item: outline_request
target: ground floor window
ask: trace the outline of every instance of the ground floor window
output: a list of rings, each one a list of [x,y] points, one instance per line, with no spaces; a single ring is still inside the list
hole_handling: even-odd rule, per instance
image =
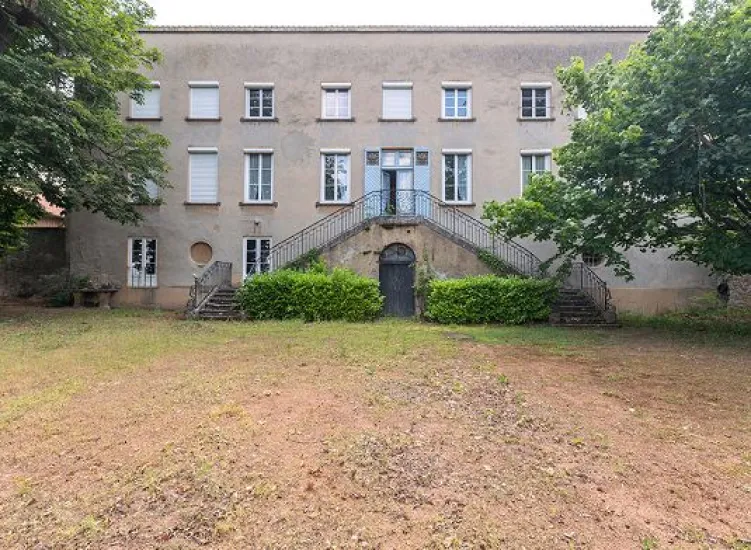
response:
[[[139,238],[129,238],[128,255],[128,286],[133,287],[148,288],[157,286],[157,240],[154,238]]]
[[[261,273],[265,273],[271,270],[271,259],[270,254],[271,246],[271,238],[265,237],[247,237],[243,239],[243,254],[244,276],[246,277]]]

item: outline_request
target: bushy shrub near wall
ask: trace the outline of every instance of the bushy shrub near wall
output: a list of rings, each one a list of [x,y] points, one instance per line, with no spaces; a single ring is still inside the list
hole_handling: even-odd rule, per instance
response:
[[[474,324],[491,323],[520,324],[528,322],[546,320],[551,312],[551,306],[557,295],[557,284],[551,280],[509,278],[487,275],[453,279],[431,281],[428,288],[426,315],[428,319],[441,323]]]
[[[236,295],[238,303],[249,319],[259,320],[266,319],[303,319],[307,321],[339,320],[360,321],[375,319],[381,312],[383,299],[380,294],[378,282],[358,275],[348,270],[336,268],[330,273],[320,272],[301,272],[290,270],[282,270],[271,273],[257,275],[247,279]]]

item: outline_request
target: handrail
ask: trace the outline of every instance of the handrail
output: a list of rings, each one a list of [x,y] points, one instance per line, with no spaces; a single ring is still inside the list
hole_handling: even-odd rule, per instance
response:
[[[571,270],[564,283],[567,287],[581,290],[590,300],[600,312],[605,313],[611,306],[611,292],[604,280],[599,277],[590,267],[581,262],[573,262]]]
[[[380,190],[369,193],[301,230],[273,246],[270,252],[271,265],[277,268],[285,267],[298,258],[311,251],[329,246],[364,226],[378,220],[387,221],[410,218],[418,218],[479,250],[484,250],[499,259],[520,275],[537,277],[541,275],[540,260],[531,252],[519,244],[490,232],[487,225],[453,206],[444,202],[424,191],[416,190],[398,190],[393,198],[388,190]]]
[[[231,287],[232,262],[214,261],[199,277],[194,276],[194,283],[191,287],[190,292],[190,296],[187,307],[188,311],[194,313],[199,310],[212,294],[219,288]]]

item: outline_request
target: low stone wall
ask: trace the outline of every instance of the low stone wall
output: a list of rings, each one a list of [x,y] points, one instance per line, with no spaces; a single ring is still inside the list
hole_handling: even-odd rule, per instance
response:
[[[745,275],[743,276],[734,276],[729,279],[728,284],[729,293],[728,298],[728,304],[730,307],[741,308],[751,308],[751,275]]]
[[[36,295],[45,290],[45,276],[64,273],[68,267],[65,229],[57,227],[27,228],[25,238],[27,244],[24,248],[0,261],[0,297],[19,298],[26,298]]]

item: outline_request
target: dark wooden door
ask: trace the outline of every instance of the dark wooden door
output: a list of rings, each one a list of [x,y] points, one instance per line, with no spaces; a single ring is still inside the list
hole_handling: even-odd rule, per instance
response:
[[[395,244],[386,248],[381,254],[379,272],[380,290],[384,297],[384,313],[391,316],[406,317],[414,316],[415,312],[414,281],[414,265],[415,257],[413,251],[405,245]]]

